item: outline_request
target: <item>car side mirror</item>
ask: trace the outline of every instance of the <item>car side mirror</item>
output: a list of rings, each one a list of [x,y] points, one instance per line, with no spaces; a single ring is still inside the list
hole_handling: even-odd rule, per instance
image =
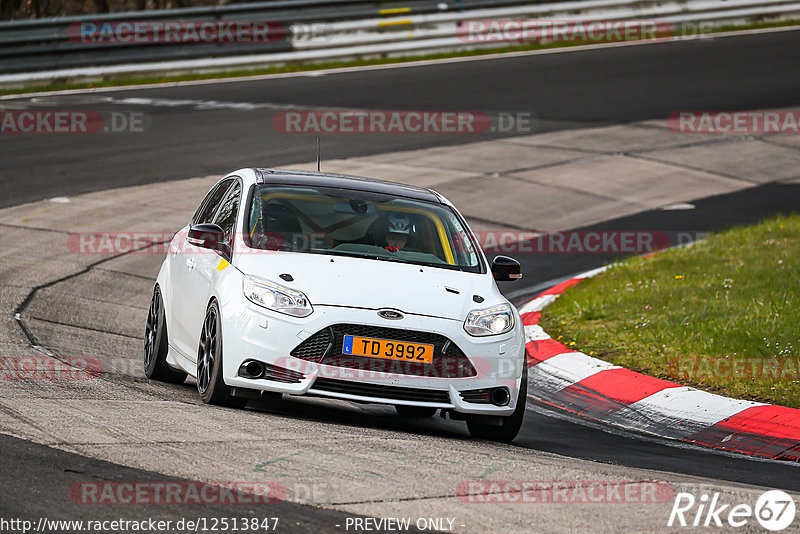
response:
[[[192,226],[189,230],[187,238],[188,243],[197,247],[216,251],[229,254],[229,248],[225,240],[225,235],[223,229],[218,225],[211,223],[204,223]]]
[[[507,256],[497,255],[492,262],[491,270],[495,281],[514,281],[522,278],[521,264],[516,260]]]

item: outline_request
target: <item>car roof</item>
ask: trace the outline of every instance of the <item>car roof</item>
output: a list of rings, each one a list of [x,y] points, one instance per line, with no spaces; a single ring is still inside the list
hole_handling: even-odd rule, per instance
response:
[[[336,173],[264,168],[254,169],[257,181],[269,184],[306,185],[347,189],[379,193],[438,203],[442,203],[440,197],[431,190],[415,186],[370,178]]]

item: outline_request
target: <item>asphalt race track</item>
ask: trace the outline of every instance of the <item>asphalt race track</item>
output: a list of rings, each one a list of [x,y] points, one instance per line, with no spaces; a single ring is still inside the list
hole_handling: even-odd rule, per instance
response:
[[[150,115],[152,123],[146,134],[119,134],[93,137],[90,145],[80,136],[9,136],[2,141],[3,165],[0,171],[0,206],[63,195],[207,174],[248,166],[276,166],[315,160],[315,135],[283,135],[273,129],[274,106],[390,110],[451,110],[529,112],[538,118],[538,131],[664,118],[671,112],[682,110],[772,109],[796,105],[800,83],[800,30],[764,34],[501,59],[373,70],[313,77],[303,76],[248,82],[237,82],[119,91],[83,96],[44,97],[32,106],[43,110],[57,105],[69,109],[140,111]],[[333,135],[322,137],[322,158],[334,158],[472,141],[499,135],[488,131],[484,134],[371,135],[367,134]],[[158,106],[96,103],[100,99],[150,98],[167,100]],[[200,105],[208,101],[272,106],[240,110]],[[11,109],[31,99],[24,98],[0,102]]]
[[[0,109],[39,109],[57,105],[73,109],[142,111],[149,115],[148,135],[125,134],[97,135],[90,144],[80,135],[0,136],[0,208],[41,199],[212,174],[250,165],[277,166],[313,160],[314,135],[281,135],[272,127],[273,114],[282,109],[338,108],[342,109],[464,110],[530,112],[536,116],[538,132],[661,118],[676,110],[769,109],[800,105],[800,30],[754,35],[434,65],[367,70],[345,73],[115,91],[62,96],[24,97],[0,100]],[[704,450],[599,428],[531,405],[515,446],[598,462],[795,491],[800,491],[800,479],[794,465]],[[83,457],[0,434],[0,470],[5,481],[25,477],[34,482],[26,486],[11,484],[0,489],[0,516],[25,513],[30,516],[75,512],[73,508],[50,508],[68,485],[87,476],[100,480],[152,480],[148,472]],[[660,230],[669,232],[717,230],[796,210],[800,204],[800,184],[763,185],[749,190],[698,200],[693,211],[650,211],[594,225],[590,229]],[[489,132],[475,136],[434,134],[414,135],[335,135],[322,137],[323,160],[440,145],[449,145],[510,134]],[[500,288],[517,303],[569,275],[605,264],[610,256],[561,254],[536,256],[536,262],[521,254],[525,277],[521,283]],[[376,422],[374,414],[309,411],[303,404],[286,407],[286,413],[308,419],[328,417],[343,425],[373,425],[416,433],[420,442],[441,432],[440,423]],[[285,502],[273,512],[298,531],[315,531],[347,518],[350,514]],[[188,510],[160,510],[162,518],[186,516]],[[112,517],[117,511],[97,510]]]
[[[50,518],[65,517],[80,518],[80,506],[62,498],[73,485],[82,483],[88,476],[96,480],[148,483],[157,480],[167,483],[188,483],[192,482],[174,478],[168,478],[144,471],[79,456],[0,434],[0,443],[3,453],[0,465],[7,484],[0,501],[0,512],[6,517],[16,515]],[[204,503],[196,505],[164,506],[155,504],[144,510],[121,507],[97,507],[92,512],[92,519],[100,521],[127,520],[135,521],[147,516],[157,517],[161,520],[178,520],[189,517],[227,517],[230,513],[230,507],[222,503],[215,506]],[[288,524],[295,531],[309,532],[324,531],[335,524],[343,524],[354,515],[285,502],[270,504],[270,519],[278,518],[278,524]],[[263,505],[255,504],[248,506],[243,504],[237,507],[237,517],[263,517]],[[24,485],[12,483],[23,479],[28,483]]]

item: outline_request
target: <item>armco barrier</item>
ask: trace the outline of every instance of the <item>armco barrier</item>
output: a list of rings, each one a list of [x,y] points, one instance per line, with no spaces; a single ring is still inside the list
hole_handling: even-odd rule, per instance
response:
[[[524,0],[415,0],[389,4],[371,0],[281,0],[270,2],[160,11],[116,13],[111,15],[4,22],[0,23],[0,85],[9,86],[60,80],[92,79],[149,74],[219,71],[261,67],[278,64],[370,57],[411,55],[430,52],[506,46],[516,41],[469,38],[469,23],[479,21],[559,21],[574,23],[584,20],[617,21],[655,21],[662,27],[671,27],[675,36],[693,36],[714,25],[758,22],[800,18],[800,2],[787,0],[621,0],[584,0],[534,3]],[[86,22],[114,25],[136,22],[165,23],[268,23],[281,29],[275,37],[254,42],[220,41],[186,43],[133,40],[122,42],[87,42],[75,38],[75,28]]]
[[[274,2],[262,2],[181,9],[116,13],[100,15],[0,22],[0,73],[71,68],[114,64],[244,55],[256,53],[287,51],[293,50],[293,33],[306,34],[302,29],[306,24],[367,19],[386,16],[396,13],[412,13],[416,14],[438,12],[444,5],[448,9],[466,9],[523,4],[528,0],[468,0],[447,3],[430,0],[411,0],[404,3],[402,8],[391,8],[389,4],[375,0],[279,0]],[[70,31],[83,22],[118,24],[132,21],[141,22],[200,22],[204,21],[231,22],[269,21],[284,25],[288,32],[287,37],[277,43],[172,44],[154,43],[94,43],[76,42]]]

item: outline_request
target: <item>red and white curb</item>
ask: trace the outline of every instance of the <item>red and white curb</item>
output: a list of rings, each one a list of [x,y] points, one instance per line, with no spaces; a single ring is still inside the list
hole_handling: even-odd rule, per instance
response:
[[[781,460],[800,461],[800,409],[790,408],[724,397],[638,373],[600,360],[571,349],[548,335],[538,324],[543,309],[570,287],[605,270],[601,268],[568,279],[547,290],[519,309],[525,329],[530,381],[534,387],[528,393],[532,398],[549,406],[574,413],[586,418],[621,428],[710,447]]]

